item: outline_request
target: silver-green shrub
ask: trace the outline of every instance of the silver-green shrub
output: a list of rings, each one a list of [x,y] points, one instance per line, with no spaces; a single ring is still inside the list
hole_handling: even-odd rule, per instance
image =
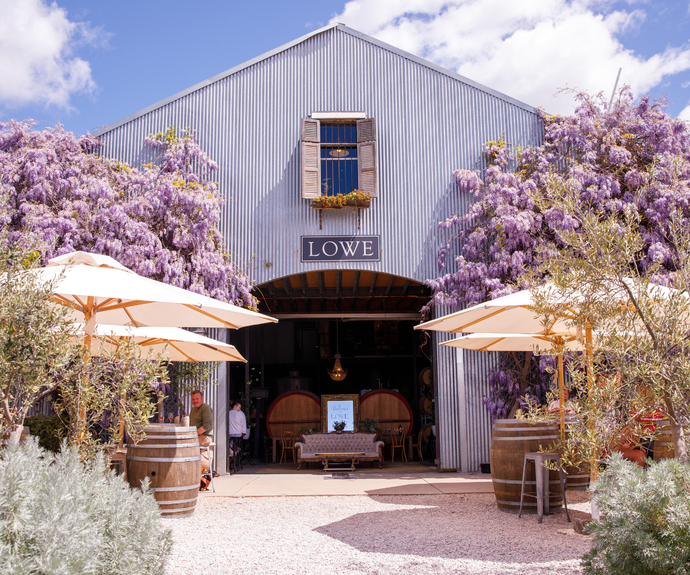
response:
[[[171,531],[162,528],[157,503],[149,492],[131,489],[121,476],[109,473],[101,456],[86,464],[81,463],[76,448],[69,448],[63,443],[62,453],[56,454],[44,451],[33,439],[0,453],[0,575],[158,575],[163,573],[165,561],[171,552]]]
[[[592,549],[583,557],[582,566],[586,575],[690,575],[690,466],[674,460],[651,462],[646,470],[631,462],[625,460],[617,453],[612,456],[607,468],[594,484],[594,495],[601,512],[601,520],[588,524],[588,529],[595,536]]]

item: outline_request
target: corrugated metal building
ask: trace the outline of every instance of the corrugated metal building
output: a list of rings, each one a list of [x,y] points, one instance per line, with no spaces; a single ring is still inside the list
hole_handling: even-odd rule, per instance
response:
[[[281,323],[226,335],[251,361],[245,370],[230,365],[219,368],[220,385],[209,392],[216,411],[217,440],[222,442],[227,402],[253,373],[274,396],[279,390],[275,382],[295,368],[315,380],[314,390],[332,393],[335,388],[322,377],[338,346],[351,372],[338,393],[380,386],[404,388],[415,408],[420,395],[417,373],[429,363],[412,328],[429,293],[423,282],[438,275],[437,254],[447,235],[436,224],[452,213],[463,213],[473,198],[461,195],[450,175],[455,168],[482,169],[482,147],[487,141],[502,139],[521,146],[540,144],[542,129],[535,109],[408,53],[339,24],[323,28],[155,104],[98,132],[108,155],[136,165],[152,160],[143,143],[145,136],[173,127],[193,127],[202,148],[219,164],[218,183],[225,200],[221,227],[228,247],[258,285],[263,312],[279,316]],[[441,469],[471,471],[489,459],[490,420],[482,401],[487,392],[486,373],[496,360],[495,356],[439,347],[436,340],[425,348],[432,355],[436,389],[437,454]],[[313,209],[311,198],[359,188],[375,194],[369,208]]]

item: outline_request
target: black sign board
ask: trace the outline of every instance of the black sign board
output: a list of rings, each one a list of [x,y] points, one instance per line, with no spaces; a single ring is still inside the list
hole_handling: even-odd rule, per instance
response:
[[[301,262],[321,261],[380,261],[380,236],[302,236],[301,257]]]

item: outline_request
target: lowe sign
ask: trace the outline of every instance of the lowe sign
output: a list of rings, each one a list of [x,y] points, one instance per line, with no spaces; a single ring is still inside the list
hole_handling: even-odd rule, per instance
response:
[[[380,236],[302,236],[301,257],[301,262],[348,261],[380,261]]]

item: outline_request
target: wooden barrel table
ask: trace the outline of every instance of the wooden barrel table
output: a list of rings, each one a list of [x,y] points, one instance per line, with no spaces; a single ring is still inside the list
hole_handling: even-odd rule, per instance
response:
[[[201,465],[198,438],[195,427],[186,427],[170,424],[156,424],[144,428],[145,438],[137,444],[128,444],[126,458],[128,483],[133,487],[140,487],[143,480],[148,476],[151,490],[160,507],[162,516],[177,516],[192,513],[195,508],[199,491],[201,472]]]
[[[493,421],[490,460],[491,474],[497,505],[502,510],[518,512],[520,501],[524,454],[544,450],[553,450],[552,446],[560,439],[559,422],[532,423],[521,420],[510,419]],[[552,494],[549,499],[550,510],[560,509],[563,501],[558,472],[549,471],[549,490]],[[527,493],[536,493],[536,478],[533,464],[529,464],[525,485]],[[537,502],[535,498],[524,498],[523,511],[537,513]]]

